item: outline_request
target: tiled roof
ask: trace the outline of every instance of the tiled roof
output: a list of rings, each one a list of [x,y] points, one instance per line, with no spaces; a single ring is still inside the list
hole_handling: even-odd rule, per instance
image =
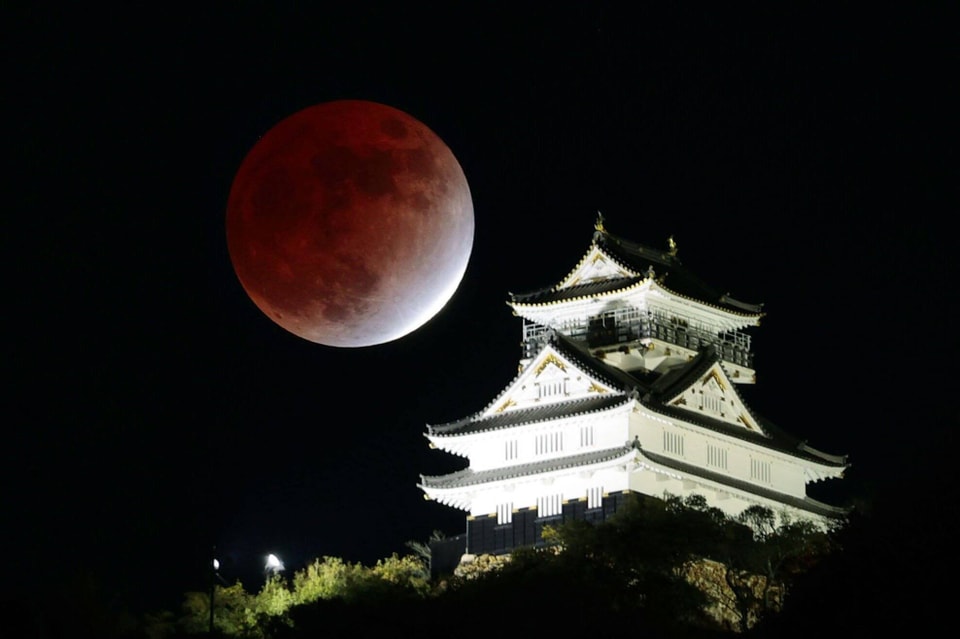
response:
[[[552,344],[556,350],[585,370],[590,372],[596,377],[628,393],[645,390],[650,382],[641,379],[619,368],[605,364],[600,359],[589,352],[585,345],[570,338],[557,331],[551,331],[546,336],[548,343]]]
[[[429,488],[440,488],[444,489],[457,488],[491,482],[541,474],[553,471],[583,467],[613,461],[631,454],[636,449],[631,444],[620,447],[550,459],[536,462],[481,471],[474,471],[468,467],[456,472],[440,476],[421,476],[421,486]]]
[[[658,250],[620,238],[606,231],[599,231],[594,234],[594,242],[610,255],[632,270],[643,273],[651,266],[658,275],[666,275],[664,283],[669,289],[686,296],[739,312],[761,312],[762,305],[745,303],[735,299],[729,295],[709,285],[684,266],[676,255],[669,252]]]
[[[849,514],[849,509],[830,505],[808,497],[800,498],[762,487],[749,482],[735,479],[723,474],[707,470],[701,467],[686,463],[661,455],[649,452],[641,448],[641,455],[652,462],[671,469],[708,480],[740,490],[776,501],[822,516],[837,518]]]
[[[679,420],[686,421],[719,433],[747,441],[801,458],[836,467],[846,466],[846,457],[824,453],[806,445],[803,441],[789,434],[752,410],[741,395],[740,400],[763,430],[763,434],[754,432],[705,415],[670,406],[664,402],[698,380],[711,366],[722,359],[712,346],[705,347],[689,362],[666,373],[651,382],[639,378],[608,364],[584,351],[581,346],[559,333],[553,333],[549,338],[556,347],[587,370],[617,386],[627,393],[636,392],[641,404],[648,409]],[[734,385],[734,392],[739,393]]]
[[[801,498],[785,494],[664,456],[649,452],[634,443],[620,447],[482,471],[475,471],[468,467],[455,472],[439,476],[421,475],[420,487],[435,489],[456,489],[493,482],[538,475],[550,472],[590,466],[618,460],[629,460],[634,451],[650,462],[662,467],[795,507],[825,517],[838,518],[848,514],[849,509],[833,506],[807,497]]]
[[[513,294],[512,300],[519,303],[530,304],[544,303],[600,295],[605,293],[624,289],[642,282],[645,278],[641,277],[618,278],[599,280],[576,285],[561,289],[548,288],[521,294]]]
[[[561,289],[547,288],[525,293],[511,293],[512,303],[540,304],[596,295],[624,289],[643,281],[651,267],[665,288],[682,296],[740,314],[762,314],[762,304],[745,303],[707,284],[684,266],[675,254],[647,247],[618,237],[604,230],[595,232],[593,242],[622,266],[632,271],[645,274],[637,277],[620,277],[586,283]]]
[[[435,426],[428,426],[428,434],[436,436],[457,435],[494,430],[526,424],[547,421],[563,417],[598,412],[626,404],[630,401],[629,397],[619,394],[608,394],[546,404],[528,408],[507,411],[486,417],[476,414],[457,421]]]

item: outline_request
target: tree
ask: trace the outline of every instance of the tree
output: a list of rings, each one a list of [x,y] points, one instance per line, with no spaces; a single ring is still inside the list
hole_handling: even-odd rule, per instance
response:
[[[292,623],[288,616],[288,612],[295,602],[295,598],[289,589],[286,580],[278,574],[273,574],[264,584],[261,590],[253,600],[253,607],[252,611],[258,628],[266,637],[273,636],[277,627],[291,626]]]
[[[313,623],[322,623],[318,628],[330,628],[330,611],[337,610],[345,628],[357,623],[356,611],[362,609],[365,624],[376,622],[389,628],[391,615],[410,602],[424,600],[431,592],[428,565],[420,558],[412,555],[402,556],[394,554],[369,567],[332,557],[314,560],[305,569],[295,572],[291,583],[279,575],[271,576],[256,595],[248,594],[239,582],[229,587],[217,586],[214,595],[214,623],[216,632],[221,635],[246,639],[266,639],[297,636],[295,626],[301,622],[308,627]],[[207,633],[209,628],[210,598],[207,593],[187,592],[178,625],[181,632],[190,635]],[[157,636],[170,636],[165,625],[159,622],[150,625]]]
[[[568,614],[556,620],[558,630],[595,631],[600,623],[606,624],[610,631],[643,628],[663,634],[669,629],[703,627],[709,623],[704,614],[705,595],[686,580],[681,567],[694,556],[695,520],[689,513],[670,502],[633,495],[615,516],[600,525],[576,520],[544,530],[545,547],[515,549],[510,560],[497,571],[477,580],[470,592],[484,601],[491,598],[501,606],[520,606],[518,612],[536,608],[539,603],[546,609],[565,610]]]
[[[231,586],[216,586],[214,598],[214,628],[217,633],[226,636],[260,639],[263,635],[258,626],[256,599],[244,590],[242,583],[238,582]],[[186,592],[181,609],[182,613],[178,623],[179,628],[187,634],[206,634],[209,630],[210,608],[210,598],[208,593],[196,592]]]
[[[727,600],[720,602],[734,612],[737,620],[736,629],[742,632],[753,627],[765,617],[782,609],[793,580],[833,550],[829,531],[807,520],[792,520],[782,513],[779,518],[771,509],[760,506],[751,506],[738,516],[722,522],[723,533],[719,542],[709,556],[720,564],[726,589],[718,592]]]
[[[414,554],[425,562],[429,566],[432,556],[431,543],[437,541],[441,541],[446,538],[446,534],[439,530],[434,530],[426,543],[414,540],[409,540],[404,545],[411,550]]]
[[[393,586],[397,591],[416,597],[422,597],[427,595],[431,588],[429,566],[422,558],[411,555],[399,556],[395,553],[389,557],[377,561],[370,571],[370,577]]]
[[[834,548],[829,533],[806,521],[792,521],[763,507],[748,508],[740,517],[730,518],[718,509],[709,507],[703,496],[695,495],[683,499],[669,495],[658,498],[631,495],[621,510],[604,523],[594,525],[575,520],[544,532],[546,550],[514,552],[514,558],[502,573],[533,570],[538,562],[550,563],[554,578],[589,584],[591,594],[600,593],[610,610],[640,610],[648,621],[666,626],[677,623],[701,628],[711,624],[705,613],[714,619],[713,624],[727,622],[740,632],[752,627],[767,614],[780,610],[793,579],[806,571]]]
[[[354,582],[361,578],[363,567],[359,565],[346,562],[340,558],[327,556],[320,559],[316,559],[307,566],[304,570],[295,572],[293,579],[293,597],[295,605],[307,604],[318,600],[344,596]]]

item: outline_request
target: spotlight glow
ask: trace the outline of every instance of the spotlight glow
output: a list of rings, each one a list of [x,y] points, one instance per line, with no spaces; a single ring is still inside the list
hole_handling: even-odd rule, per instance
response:
[[[266,561],[265,570],[274,574],[276,574],[285,569],[282,561],[275,555],[271,553],[267,556]]]

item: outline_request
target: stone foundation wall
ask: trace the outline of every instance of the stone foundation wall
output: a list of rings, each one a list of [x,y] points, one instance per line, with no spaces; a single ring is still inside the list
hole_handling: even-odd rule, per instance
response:
[[[482,555],[464,554],[461,558],[460,562],[454,571],[454,576],[463,579],[471,579],[481,575],[489,571],[498,569],[510,561],[511,557],[509,554],[500,555],[480,554]]]
[[[727,567],[722,563],[706,559],[689,563],[683,570],[687,581],[705,593],[709,600],[706,611],[711,617],[725,628],[737,631],[741,628],[741,610],[734,593],[727,580]],[[736,574],[737,583],[753,592],[753,600],[747,611],[747,628],[752,628],[765,610],[779,611],[783,602],[783,590],[777,583],[770,587],[766,594],[767,604],[763,604],[764,590],[767,585],[767,578],[758,574]]]
[[[688,582],[695,586],[707,595],[709,602],[705,610],[710,617],[721,627],[733,631],[739,631],[741,627],[741,611],[733,591],[727,581],[727,570],[724,564],[712,560],[702,559],[690,563],[683,569],[684,575]],[[490,571],[499,569],[511,560],[510,554],[495,555],[485,554],[478,555],[464,554],[454,572],[456,578],[471,579]],[[741,574],[736,576],[737,582],[753,592],[753,600],[748,608],[747,628],[752,628],[757,622],[764,611],[763,600],[767,579],[760,575]],[[770,611],[778,611],[782,605],[783,591],[778,585],[773,585],[766,594],[768,602],[766,609]]]

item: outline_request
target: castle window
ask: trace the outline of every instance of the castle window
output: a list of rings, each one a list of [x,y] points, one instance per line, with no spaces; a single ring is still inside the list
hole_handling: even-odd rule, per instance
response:
[[[562,432],[552,432],[538,435],[535,440],[535,455],[542,455],[561,451],[563,448],[563,441]]]
[[[587,342],[588,346],[593,347],[607,345],[616,343],[617,327],[617,322],[614,312],[607,312],[589,319],[587,333]]]
[[[682,434],[665,431],[663,433],[663,448],[665,452],[680,456],[684,456],[684,438]]]
[[[751,479],[760,482],[769,484],[771,481],[772,472],[771,471],[771,462],[755,459],[751,459],[750,475]]]
[[[601,508],[602,504],[603,491],[601,487],[592,487],[587,489],[587,509]]]
[[[543,496],[537,498],[537,503],[538,517],[549,517],[562,514],[562,495],[556,494],[554,495]]]
[[[585,426],[580,428],[580,447],[588,447],[594,445],[594,426]]]
[[[722,406],[720,397],[708,391],[708,392],[704,394],[702,398],[703,404],[703,408],[708,412],[717,415],[722,414]]]
[[[565,396],[567,393],[567,379],[555,380],[543,382],[537,384],[538,390],[538,398],[540,399],[558,396]]]
[[[707,444],[707,466],[722,469],[727,469],[727,460],[728,452],[726,449],[715,446],[711,444]]]
[[[512,522],[513,503],[506,503],[497,505],[497,524],[500,525],[513,523]]]
[[[510,440],[505,442],[505,460],[511,460],[516,459],[518,455],[518,444],[517,440]]]

